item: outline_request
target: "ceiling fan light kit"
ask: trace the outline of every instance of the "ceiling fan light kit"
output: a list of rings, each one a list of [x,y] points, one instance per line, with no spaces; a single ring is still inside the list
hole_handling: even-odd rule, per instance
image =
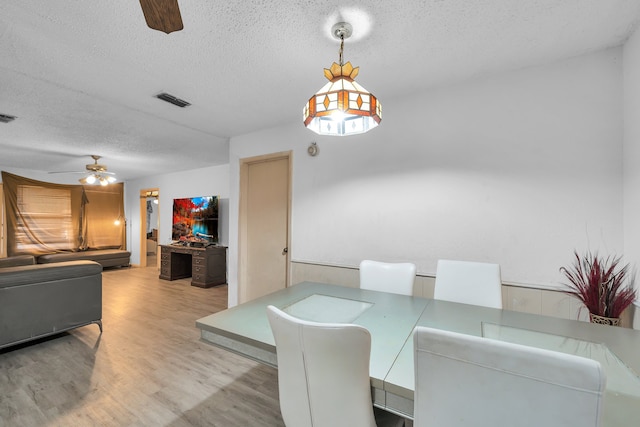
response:
[[[303,108],[303,115],[304,125],[309,129],[320,135],[343,136],[364,133],[374,128],[382,121],[382,107],[377,98],[354,80],[359,71],[359,67],[353,67],[350,62],[344,63],[343,56],[344,40],[352,35],[352,26],[345,22],[339,22],[332,27],[332,35],[340,40],[339,63],[333,63],[329,69],[324,68],[324,75],[330,81],[310,98]]]
[[[96,174],[92,174],[78,180],[82,184],[87,184],[91,185],[95,184],[99,184],[102,186],[106,186],[117,181],[113,176],[103,176],[97,173]]]
[[[106,186],[112,183],[116,182],[115,173],[107,171],[107,167],[104,165],[98,164],[98,160],[102,157],[97,155],[90,155],[94,160],[94,164],[87,164],[84,171],[68,171],[48,172],[54,174],[80,173],[86,175],[78,181],[83,185],[87,184],[91,185],[95,184],[99,184],[103,186]]]

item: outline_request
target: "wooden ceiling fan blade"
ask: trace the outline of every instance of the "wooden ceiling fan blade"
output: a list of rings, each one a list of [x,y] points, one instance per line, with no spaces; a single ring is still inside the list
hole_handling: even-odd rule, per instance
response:
[[[174,31],[178,31],[183,29],[183,24],[177,0],[140,0],[140,2],[147,25],[151,28],[157,30],[162,31],[168,34]]]

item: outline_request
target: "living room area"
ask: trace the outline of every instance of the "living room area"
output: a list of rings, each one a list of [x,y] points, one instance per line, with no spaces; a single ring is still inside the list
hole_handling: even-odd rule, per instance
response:
[[[227,308],[227,285],[204,288],[192,286],[191,279],[161,280],[157,261],[159,217],[159,190],[139,201],[149,206],[140,212],[140,223],[145,231],[146,267],[130,266],[130,252],[120,249],[131,232],[131,222],[124,222],[122,185],[110,185],[109,189],[48,183],[3,173],[2,194],[3,217],[12,215],[10,206],[29,206],[34,232],[38,234],[37,220],[46,215],[34,213],[34,204],[22,199],[13,203],[7,195],[15,186],[20,197],[39,195],[51,215],[64,214],[95,233],[104,230],[116,231],[108,245],[109,235],[99,235],[95,239],[112,248],[80,250],[76,238],[71,249],[61,251],[59,240],[57,251],[39,256],[39,247],[20,240],[18,236],[27,233],[26,215],[3,222],[3,243],[9,247],[0,261],[1,313],[0,378],[2,424],[19,426],[122,425],[227,425],[231,426],[258,425],[271,426],[282,425],[277,396],[277,371],[200,341],[194,320]],[[51,198],[54,193],[62,200],[60,205],[76,205],[74,201],[87,199],[82,216],[59,208]],[[37,327],[49,328],[42,338],[16,335],[10,330],[16,327],[32,335]],[[119,258],[100,259],[99,253],[126,252],[126,262],[112,264]],[[60,255],[63,259],[37,264],[40,257]],[[103,205],[95,195],[108,195]],[[59,229],[63,220],[56,217],[53,221]],[[105,219],[92,216],[95,211],[105,215]],[[89,232],[82,241],[93,241]],[[76,190],[83,190],[80,196],[73,195]],[[101,223],[99,227],[90,227],[95,222]],[[82,256],[93,255],[93,261]],[[171,195],[171,185],[165,191]]]

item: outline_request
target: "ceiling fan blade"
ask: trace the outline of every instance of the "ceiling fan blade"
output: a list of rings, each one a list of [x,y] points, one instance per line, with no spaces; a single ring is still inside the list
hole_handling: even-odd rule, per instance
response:
[[[162,31],[168,34],[174,31],[178,31],[183,29],[183,25],[177,0],[140,0],[141,5],[147,25],[151,28],[157,30]]]
[[[115,176],[116,174],[117,173],[106,171],[94,171],[86,170],[84,171],[51,171],[47,173],[50,174],[94,174],[111,175]]]
[[[84,171],[52,171],[47,173],[52,174],[84,174],[88,176],[92,175],[97,178],[102,176],[109,175],[108,180],[115,180],[115,173],[107,171],[107,166],[101,165],[97,163],[101,156],[91,155],[94,160],[95,164],[87,164]]]

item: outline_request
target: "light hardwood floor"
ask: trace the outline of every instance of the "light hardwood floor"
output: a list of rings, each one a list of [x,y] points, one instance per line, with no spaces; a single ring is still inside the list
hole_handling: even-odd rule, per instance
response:
[[[103,335],[95,325],[83,327],[45,340],[0,351],[0,426],[224,426],[283,426],[278,403],[276,370],[199,341],[199,330],[194,326],[197,319],[226,308],[227,296],[226,286],[203,289],[190,286],[189,278],[170,282],[158,279],[158,271],[156,267],[106,270],[103,274]]]

